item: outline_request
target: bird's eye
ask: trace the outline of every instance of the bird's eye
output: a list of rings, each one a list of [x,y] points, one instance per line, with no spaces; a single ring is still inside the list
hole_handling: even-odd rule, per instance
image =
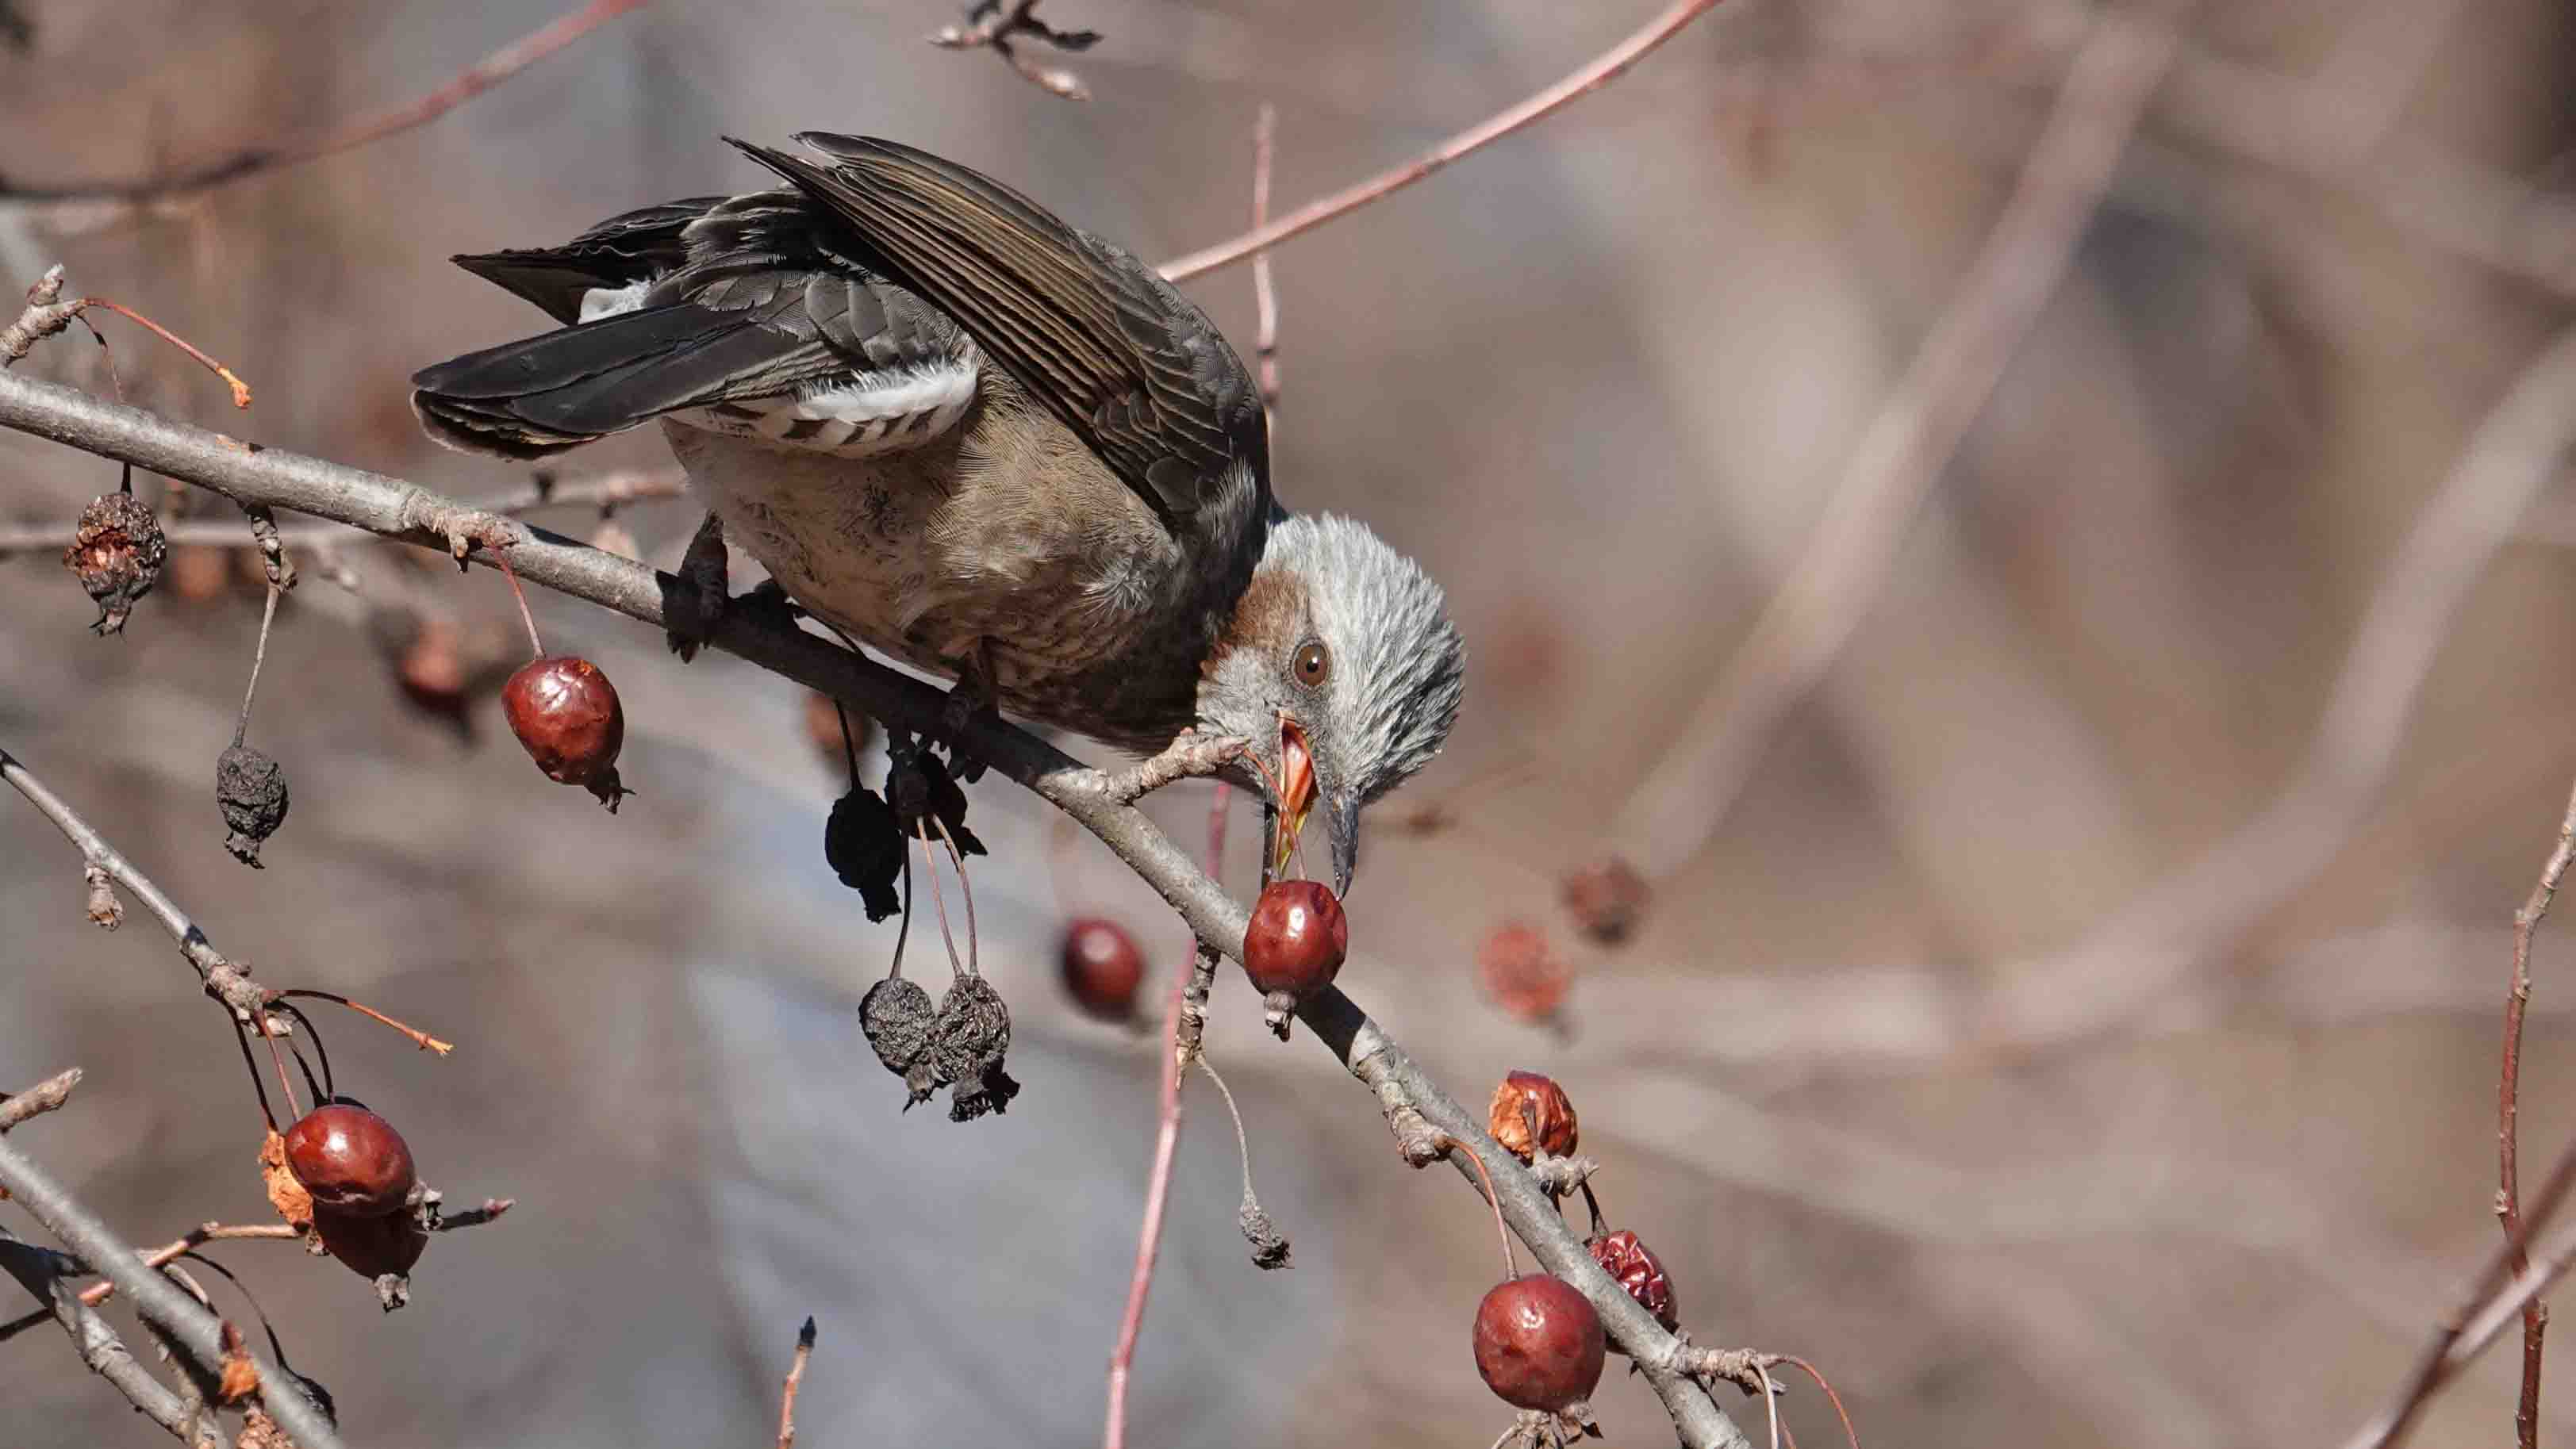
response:
[[[1295,675],[1299,683],[1309,688],[1317,688],[1324,684],[1330,674],[1330,658],[1325,645],[1319,640],[1309,640],[1300,646],[1294,657],[1293,664]]]

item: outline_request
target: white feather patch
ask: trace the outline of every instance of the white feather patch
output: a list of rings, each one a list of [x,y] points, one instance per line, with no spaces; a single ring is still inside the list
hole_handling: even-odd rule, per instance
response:
[[[652,282],[648,278],[621,288],[595,288],[585,291],[581,302],[578,321],[585,323],[633,311],[639,307]]]

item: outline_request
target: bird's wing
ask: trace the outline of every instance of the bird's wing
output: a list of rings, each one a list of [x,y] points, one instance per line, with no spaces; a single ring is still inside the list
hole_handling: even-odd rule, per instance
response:
[[[455,445],[515,457],[541,457],[665,415],[707,430],[851,456],[915,446],[955,425],[975,397],[979,364],[972,344],[950,319],[833,242],[839,228],[795,192],[782,189],[704,206],[676,232],[677,263],[657,274],[583,292],[574,314],[588,319],[541,336],[486,349],[422,371],[413,378],[415,407],[435,437]],[[673,256],[656,231],[655,254]]]
[[[651,281],[683,266],[689,258],[685,230],[725,202],[725,197],[693,198],[637,209],[598,223],[564,245],[455,256],[453,262],[538,306],[562,324],[580,321],[585,299],[593,292],[615,291]]]
[[[954,318],[979,347],[1079,436],[1167,521],[1183,518],[1249,477],[1257,500],[1268,493],[1266,421],[1251,376],[1208,318],[1153,271],[1122,249],[1075,229],[1009,188],[953,163],[883,140],[804,132],[795,138],[825,158],[827,165],[738,140],[733,143],[835,214],[898,281]]]

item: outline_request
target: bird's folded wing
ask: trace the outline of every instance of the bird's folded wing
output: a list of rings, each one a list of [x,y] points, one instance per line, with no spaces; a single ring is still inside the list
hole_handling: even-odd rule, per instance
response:
[[[1268,468],[1265,419],[1250,375],[1207,317],[1156,273],[1121,249],[1072,228],[1021,195],[966,168],[888,141],[806,132],[795,138],[827,159],[827,165],[738,140],[733,143],[831,210],[899,282],[953,317],[978,346],[1071,429],[1167,520],[1184,517],[1229,489],[1248,487],[1266,497]]]

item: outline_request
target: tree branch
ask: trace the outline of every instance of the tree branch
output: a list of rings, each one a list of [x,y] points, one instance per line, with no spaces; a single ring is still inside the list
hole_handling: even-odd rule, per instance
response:
[[[1419,157],[1303,207],[1227,241],[1160,264],[1163,276],[1175,283],[1236,263],[1423,179],[1472,152],[1549,116],[1573,101],[1612,82],[1702,14],[1714,8],[1721,0],[1680,0],[1606,53],[1545,89],[1477,125],[1452,136]]]
[[[474,562],[491,563],[493,546],[507,546],[520,579],[604,607],[656,628],[688,588],[677,578],[553,534],[460,506],[413,483],[278,450],[258,448],[51,383],[0,373],[0,424],[214,490],[241,502],[299,511]],[[1117,798],[1109,777],[999,719],[974,719],[961,733],[966,750],[1058,807],[1101,840],[1175,909],[1202,943],[1238,961],[1248,913],[1139,810]],[[1589,1298],[1615,1340],[1645,1369],[1678,1426],[1686,1449],[1739,1449],[1748,1442],[1705,1391],[1673,1367],[1676,1343],[1600,1269],[1527,1172],[1508,1162],[1497,1173],[1506,1219],[1539,1259]],[[709,642],[768,670],[858,706],[891,728],[921,732],[943,727],[945,693],[812,634],[766,621],[754,610],[728,610]],[[1451,1135],[1481,1144],[1481,1125],[1434,1084],[1337,989],[1308,1000],[1303,1013],[1323,1041],[1387,1103],[1391,1095]]]
[[[125,1396],[140,1412],[195,1449],[222,1449],[222,1439],[187,1398],[163,1383],[129,1352],[120,1338],[95,1311],[81,1304],[66,1280],[69,1266],[63,1255],[22,1241],[0,1228],[0,1271],[5,1271],[48,1307],[47,1311],[66,1331],[85,1365]]]
[[[2510,986],[2505,1011],[2499,1078],[2499,1173],[2496,1209],[2507,1243],[2514,1244],[2511,1267],[2516,1274],[2529,1272],[2519,1194],[2518,1165],[2519,1067],[2523,1025],[2531,991],[2530,952],[2536,929],[2547,913],[2576,852],[2576,791],[2572,793],[2553,848],[2523,906],[2515,914]],[[2524,1334],[2522,1380],[2515,1419],[2519,1449],[2537,1449],[2538,1408],[2548,1310],[2535,1296],[2522,1310]]]
[[[93,1270],[108,1278],[150,1324],[209,1381],[220,1376],[226,1356],[223,1321],[155,1269],[145,1267],[136,1252],[6,1138],[0,1136],[0,1186]],[[339,1449],[340,1441],[333,1426],[278,1366],[257,1351],[244,1350],[259,1374],[261,1403],[302,1449]],[[127,1383],[117,1385],[143,1406]],[[51,1287],[42,1296],[58,1302]]]
[[[333,131],[293,141],[249,148],[224,158],[165,175],[122,180],[90,180],[31,186],[0,180],[0,199],[42,202],[99,201],[140,201],[212,187],[272,168],[294,164],[362,146],[434,120],[641,5],[646,0],[592,0],[589,4],[494,52],[428,94]]]
[[[18,1093],[0,1095],[0,1132],[5,1132],[39,1115],[60,1108],[82,1079],[82,1068],[74,1067]]]

